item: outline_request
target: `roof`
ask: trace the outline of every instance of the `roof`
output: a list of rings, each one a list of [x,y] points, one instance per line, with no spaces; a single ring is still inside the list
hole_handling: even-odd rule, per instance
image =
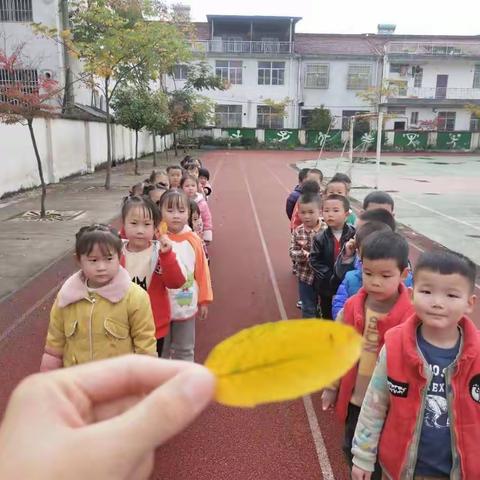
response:
[[[291,19],[296,23],[302,19],[302,17],[284,16],[268,16],[250,15],[252,16],[246,15],[206,15],[208,21],[216,19],[233,20],[260,20],[264,21],[269,20],[279,20],[290,21]]]

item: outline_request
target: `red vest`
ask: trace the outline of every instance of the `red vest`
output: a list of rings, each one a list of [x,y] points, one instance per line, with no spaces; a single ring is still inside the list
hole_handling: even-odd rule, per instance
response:
[[[393,479],[413,478],[413,471],[406,472],[408,451],[414,436],[416,426],[422,407],[422,392],[427,388],[423,362],[417,347],[416,332],[419,320],[414,314],[408,321],[387,333],[385,341],[387,356],[387,371],[390,394],[390,405],[379,443],[379,459],[383,469]],[[479,460],[480,448],[480,333],[469,318],[465,317],[459,323],[463,331],[463,346],[451,380],[453,398],[452,438],[455,442],[460,462],[461,478],[467,480],[480,478]]]
[[[390,329],[400,324],[414,313],[407,287],[406,288],[402,282],[399,286],[399,296],[396,302],[390,311],[382,320],[378,322],[379,342],[377,355],[383,345],[385,333]],[[364,288],[361,288],[357,294],[349,298],[344,307],[343,318],[343,322],[348,325],[352,325],[359,334],[363,335],[365,324],[365,302],[368,295]],[[350,400],[354,389],[358,371],[358,363],[341,379],[341,381],[336,403],[336,411],[339,418],[342,422],[345,421]]]

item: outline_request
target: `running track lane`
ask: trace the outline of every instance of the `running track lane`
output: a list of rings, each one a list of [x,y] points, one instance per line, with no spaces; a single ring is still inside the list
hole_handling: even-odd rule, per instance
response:
[[[273,182],[266,167],[257,153],[248,155],[229,152],[209,154],[206,164],[210,169],[221,162],[215,182],[213,199],[210,203],[215,223],[214,241],[211,248],[212,261],[211,265],[215,299],[206,322],[197,324],[196,361],[203,361],[212,347],[221,340],[241,329],[262,322],[280,319],[284,313],[290,318],[298,318],[296,286],[288,255],[289,227],[283,209],[285,194],[281,187]],[[232,479],[244,480],[251,479],[349,479],[340,448],[340,430],[331,413],[322,416],[320,432],[310,397],[304,400],[258,407],[254,409],[235,409],[213,404],[192,426],[157,452],[154,478],[209,480]],[[262,237],[268,252],[266,256],[262,246]],[[275,293],[273,282],[279,287]],[[318,396],[312,402],[318,403]]]

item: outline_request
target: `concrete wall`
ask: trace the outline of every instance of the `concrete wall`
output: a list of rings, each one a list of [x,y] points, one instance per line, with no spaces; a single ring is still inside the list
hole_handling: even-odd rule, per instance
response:
[[[59,182],[62,178],[75,174],[85,173],[94,171],[96,166],[106,162],[107,150],[105,123],[62,119],[36,119],[33,124],[46,182],[51,183]],[[40,184],[36,160],[28,129],[26,126],[0,124],[0,140],[2,147],[2,174],[0,178],[0,195],[21,189],[34,187]],[[135,132],[120,125],[112,125],[113,158],[118,161],[133,159]],[[153,152],[153,143],[151,134],[147,132],[139,132],[139,156]],[[174,142],[169,134],[165,139],[157,136],[157,151],[163,151],[165,143],[168,149]]]

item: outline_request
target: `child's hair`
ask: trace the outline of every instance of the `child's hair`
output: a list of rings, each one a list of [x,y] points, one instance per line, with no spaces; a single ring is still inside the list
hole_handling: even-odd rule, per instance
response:
[[[319,194],[320,192],[320,185],[314,180],[308,180],[303,183],[301,188],[302,194],[309,193]]]
[[[347,185],[348,189],[350,189],[351,183],[351,178],[346,174],[339,172],[338,172],[331,178],[330,182],[343,182]]]
[[[321,202],[321,198],[319,194],[312,192],[307,192],[301,194],[298,200],[298,205],[303,204],[314,203],[318,205],[320,208]]]
[[[197,164],[198,163],[190,163],[185,166],[185,170],[188,172],[193,170],[197,170],[197,172],[199,172],[199,168]]]
[[[377,208],[379,209],[375,209],[363,212],[359,217],[360,220],[366,222],[377,221],[385,223],[394,231],[396,230],[396,223],[394,218],[392,214],[388,211],[382,208]]]
[[[174,170],[181,170],[179,171],[183,172],[183,170],[182,166],[178,165],[171,165],[166,168],[167,174],[171,171]]]
[[[141,208],[145,216],[153,221],[154,227],[158,226],[160,222],[160,215],[159,210],[156,204],[147,196],[142,196],[140,197],[133,197],[127,198],[122,207],[121,214],[122,222],[124,222],[130,210],[137,208]]]
[[[113,249],[120,258],[121,255],[123,243],[118,233],[114,228],[104,224],[93,224],[91,225],[80,228],[76,235],[75,252],[78,259],[83,255],[89,255],[95,246],[97,245],[104,256],[110,255]]]
[[[375,232],[381,232],[385,233],[392,232],[392,229],[385,223],[377,221],[372,221],[366,223],[359,228],[356,232],[355,236],[355,240],[356,246],[359,251],[363,243],[368,236]]]
[[[328,187],[333,184],[343,184],[345,187],[347,194],[349,191],[349,186],[345,181],[339,180],[330,180],[327,184],[325,190],[328,190]]]
[[[199,168],[199,177],[204,177],[208,180],[210,180],[210,174],[208,170],[209,169],[203,168]]]
[[[191,162],[192,158],[190,155],[186,155],[180,163],[181,167],[184,168],[187,163]]]
[[[144,186],[144,182],[141,182],[134,184],[131,188],[129,193],[131,197],[132,196],[142,195],[143,193]],[[137,191],[138,191],[138,193],[134,193]]]
[[[323,181],[324,176],[322,171],[321,170],[316,168],[311,168],[313,169],[309,169],[309,172],[308,170],[307,175],[311,173],[320,175],[319,176],[321,181]]]
[[[172,208],[183,209],[181,208],[187,209],[190,215],[190,201],[187,196],[183,190],[175,189],[171,189],[165,193],[162,197],[160,201],[159,209],[161,214],[164,207],[168,209]]]
[[[323,199],[323,207],[325,203],[325,202],[331,200],[337,200],[341,202],[345,210],[345,212],[349,212],[350,208],[350,204],[349,200],[345,197],[341,195],[336,194],[332,194],[327,196],[327,197]]]
[[[193,221],[193,216],[195,213],[200,216],[200,211],[197,203],[192,199],[190,199],[189,202],[189,212],[188,223],[191,229],[194,230]]]
[[[370,203],[390,205],[393,212],[394,209],[394,201],[392,197],[387,193],[383,191],[372,191],[364,198],[363,203],[363,209],[366,211]]]
[[[310,169],[308,168],[303,168],[299,170],[298,177],[298,182],[301,184],[305,179],[310,171]]]
[[[379,231],[371,234],[365,239],[362,245],[361,259],[376,260],[390,259],[395,260],[400,271],[403,272],[408,265],[409,246],[404,237],[397,233],[393,232],[385,232]]]
[[[197,186],[197,190],[199,187],[199,183],[198,178],[193,175],[187,174],[183,176],[180,183],[180,187],[183,188],[184,184],[187,180],[191,180],[195,182]]]
[[[155,182],[156,176],[159,175],[167,175],[167,172],[163,170],[159,171],[157,171],[153,170],[148,180],[149,180],[149,183],[153,185],[159,185],[157,184],[164,186],[168,188],[168,185],[167,185],[162,182]]]
[[[476,272],[476,266],[468,257],[456,252],[443,250],[441,251],[433,251],[423,252],[419,258],[414,269],[414,283],[416,278],[421,271],[429,271],[434,273],[438,273],[442,275],[458,274],[466,279],[470,286],[471,292],[473,292],[475,288]]]

